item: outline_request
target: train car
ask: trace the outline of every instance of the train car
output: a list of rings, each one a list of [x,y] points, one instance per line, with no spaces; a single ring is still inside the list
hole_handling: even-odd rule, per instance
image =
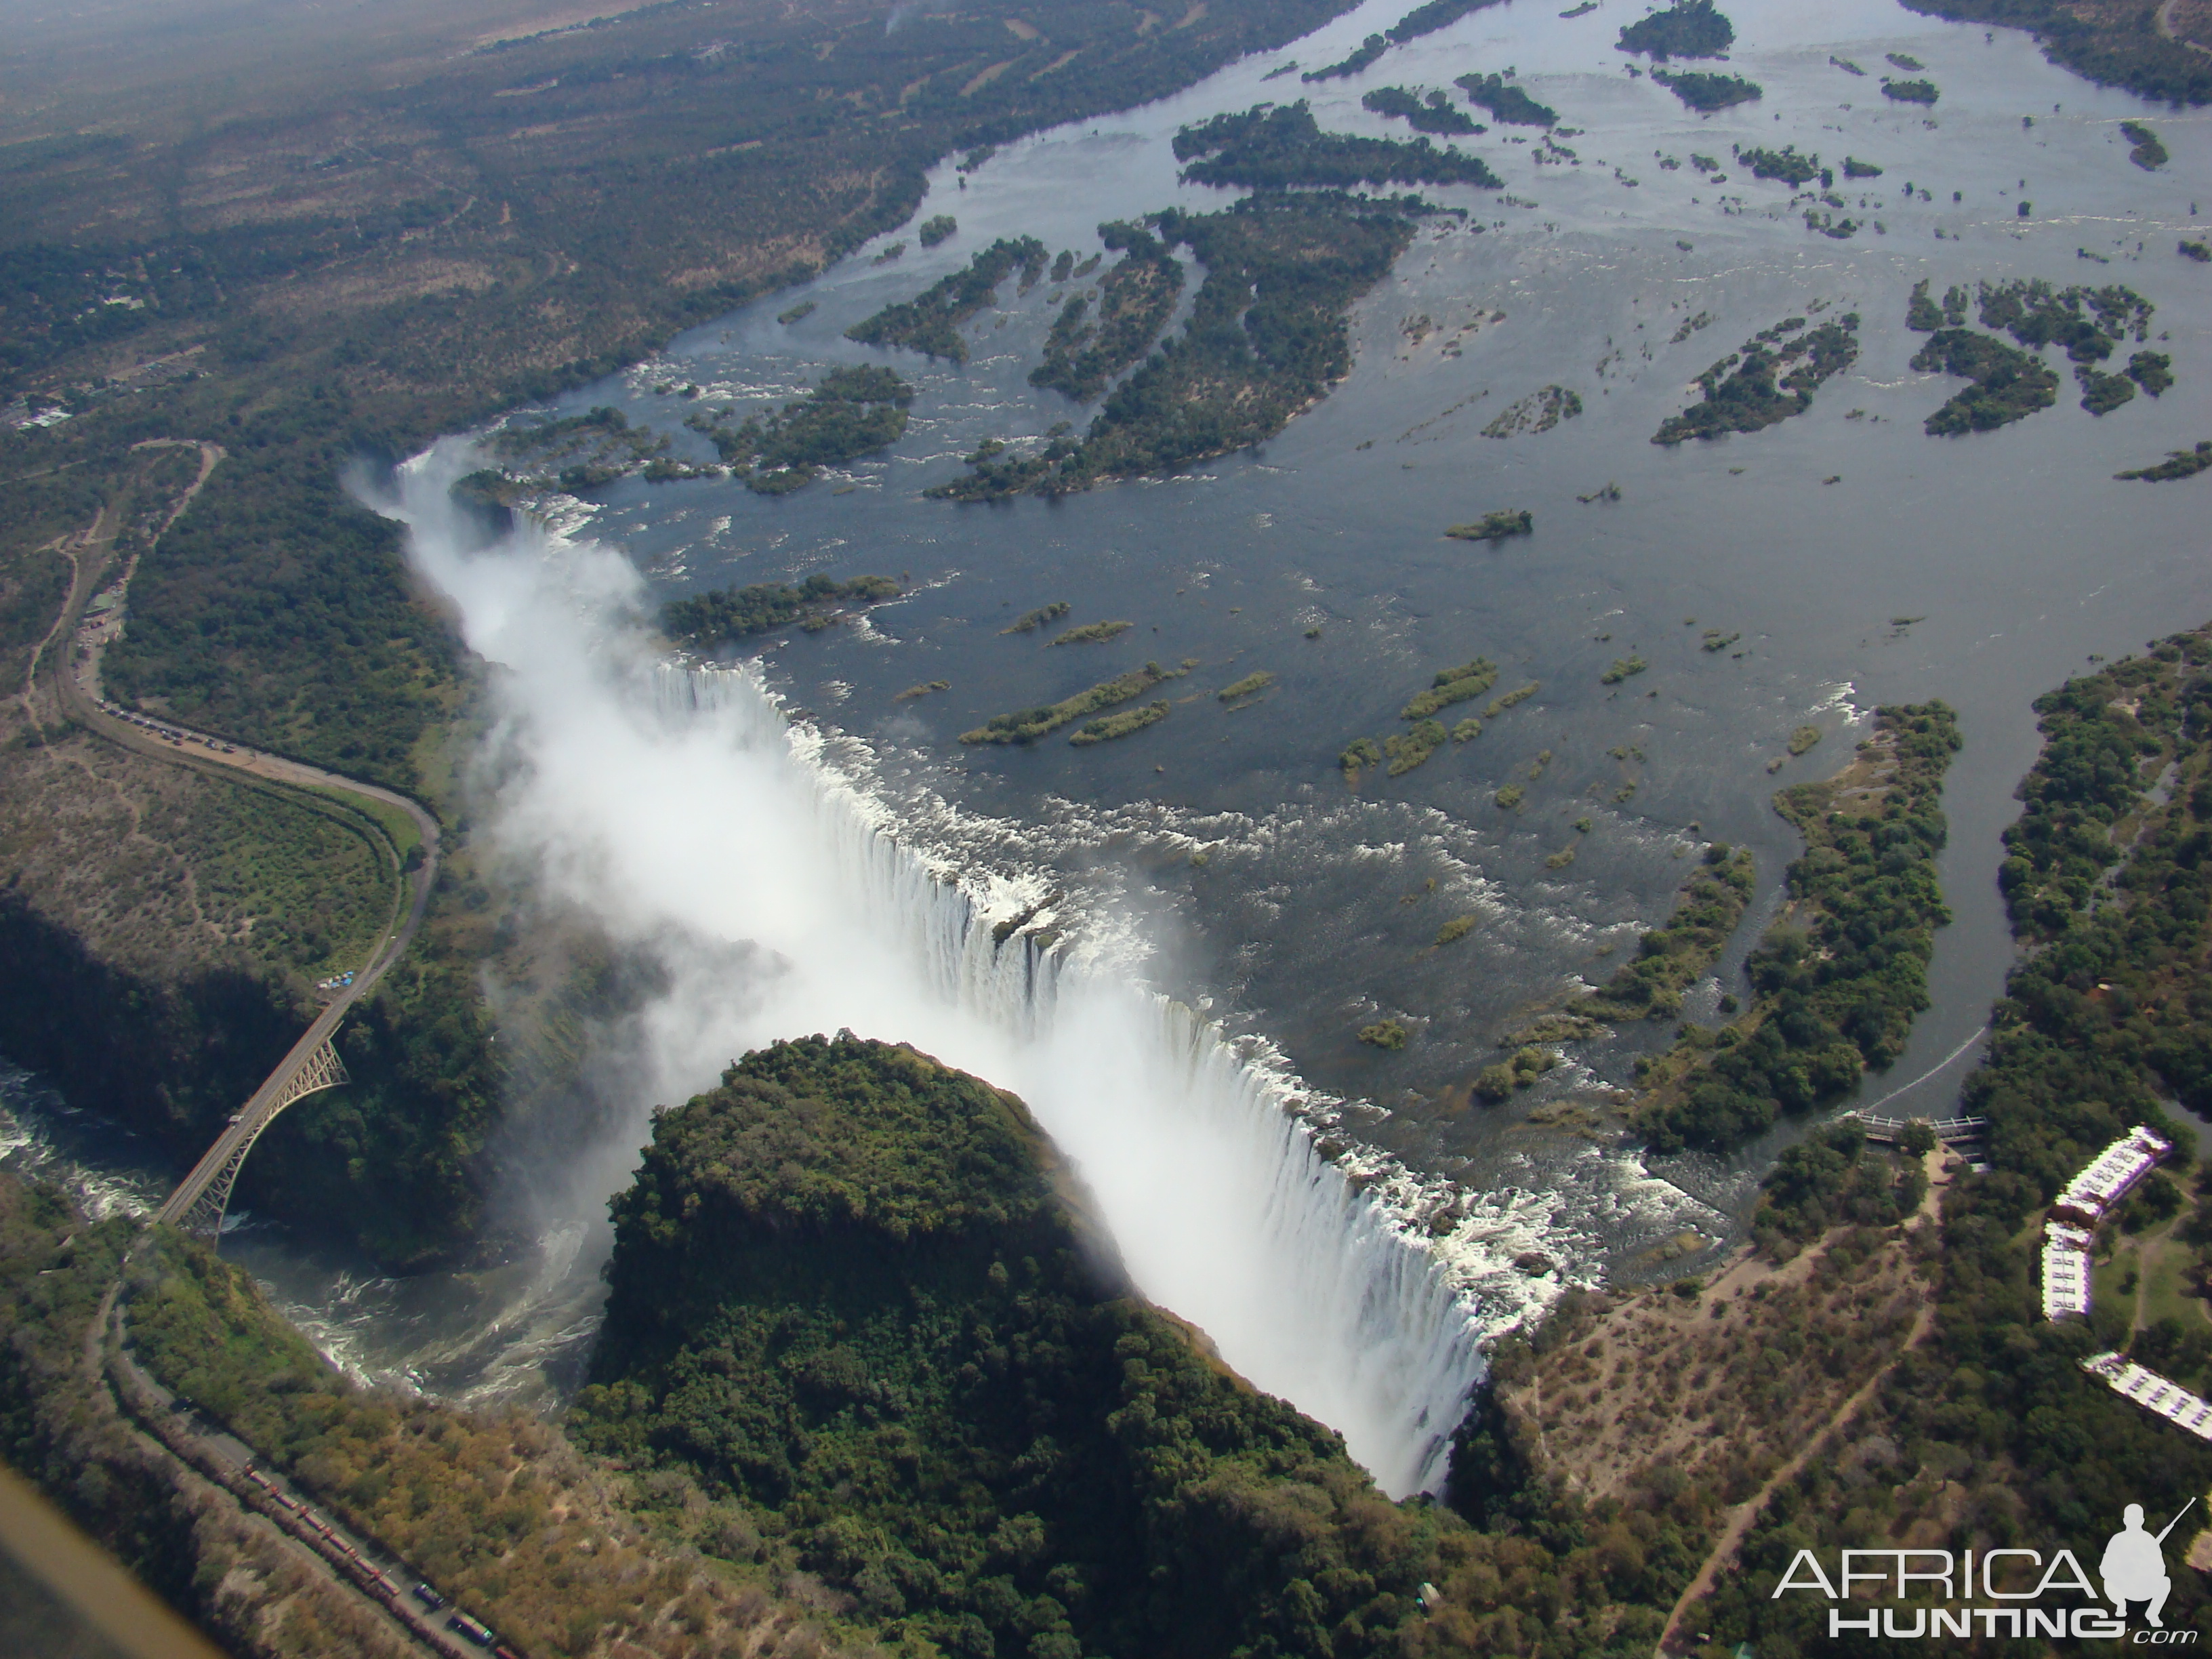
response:
[[[486,1648],[493,1646],[496,1639],[494,1632],[488,1626],[457,1610],[447,1620],[447,1627],[459,1632],[476,1645]]]

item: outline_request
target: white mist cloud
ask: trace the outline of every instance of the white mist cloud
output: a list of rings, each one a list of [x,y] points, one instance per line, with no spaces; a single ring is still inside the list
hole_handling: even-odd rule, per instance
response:
[[[641,630],[642,580],[617,550],[556,539],[526,523],[493,547],[473,548],[447,495],[468,457],[452,444],[410,464],[386,512],[406,522],[414,565],[457,608],[466,643],[494,665],[499,720],[489,753],[494,795],[483,831],[554,900],[582,908],[620,944],[657,963],[666,983],[624,1036],[635,1058],[624,1119],[601,1155],[573,1166],[571,1202],[594,1212],[633,1169],[650,1108],[710,1087],[729,1059],[775,1039],[842,1029],[915,1046],[1021,1094],[1093,1190],[1132,1275],[1148,1296],[1204,1328],[1241,1373],[1342,1431],[1352,1451],[1395,1495],[1440,1480],[1442,1443],[1478,1366],[1466,1311],[1444,1291],[1426,1255],[1389,1233],[1337,1171],[1316,1160],[1261,1077],[1240,1063],[1206,1027],[1117,977],[1062,974],[1042,1010],[1014,945],[995,951],[987,927],[962,930],[959,897],[922,879],[909,854],[871,834],[856,806],[805,760],[752,684],[716,676],[729,695],[675,709],[659,692]]]

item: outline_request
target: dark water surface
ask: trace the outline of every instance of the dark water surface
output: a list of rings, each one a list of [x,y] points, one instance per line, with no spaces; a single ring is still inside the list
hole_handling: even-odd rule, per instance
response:
[[[966,183],[943,167],[919,216],[957,215],[954,240],[878,268],[873,244],[817,281],[681,337],[662,357],[562,404],[617,404],[705,460],[681,386],[750,409],[789,398],[836,363],[890,362],[920,391],[896,449],[777,500],[726,482],[616,485],[595,501],[539,503],[551,523],[626,550],[662,598],[817,572],[906,575],[915,590],[857,625],[766,641],[769,678],[821,723],[863,741],[883,800],[933,805],[936,856],[1048,881],[1065,893],[1072,949],[1113,956],[1237,1030],[1266,1036],[1311,1085],[1381,1106],[1370,1137],[1415,1171],[1482,1188],[1541,1186],[1595,1152],[1566,1129],[1526,1127],[1531,1110],[1623,1078],[1658,1030],[1597,1042],[1506,1106],[1468,1106],[1463,1085],[1528,1008],[1611,970],[1712,838],[1753,849],[1766,914],[1797,843],[1768,805],[1778,786],[1833,771],[1878,703],[1941,697],[1959,709],[1967,745],[1953,769],[1935,1000],[1900,1064],[1864,1091],[1900,1112],[1948,1106],[2011,954],[1994,879],[2014,785],[2035,755],[2033,700],[2078,669],[2212,613],[2201,532],[2207,483],[2118,483],[2110,475],[2212,434],[2211,269],[2183,261],[2212,131],[2048,65],[2026,36],[1939,22],[1881,3],[1729,6],[1759,102],[1699,118],[1611,49],[1634,10],[1618,1],[1577,20],[1526,3],[1480,12],[1342,82],[1263,81],[1281,62],[1329,63],[1408,8],[1378,3],[1157,106],[1006,146]],[[958,368],[850,343],[845,327],[957,267],[995,236],[1030,234],[1087,258],[1102,221],[1229,198],[1176,180],[1174,131],[1216,112],[1305,95],[1330,130],[1394,132],[1358,106],[1363,91],[1509,68],[1559,115],[1579,165],[1539,163],[1531,128],[1457,141],[1491,159],[1507,191],[1429,191],[1469,217],[1435,221],[1352,316],[1353,373],[1273,442],[1185,476],[987,507],[922,501],[982,439],[1030,437],[1090,412],[1026,385],[1060,289],[1003,288]],[[596,1301],[570,1267],[599,1250],[579,1224],[511,1269],[392,1285],[251,1229],[237,1246],[297,1316],[356,1363],[456,1391],[531,1392],[517,1377],[572,1366]],[[1920,423],[1963,383],[1909,369],[1908,289],[2018,277],[2128,285],[2156,304],[2150,347],[2172,355],[2176,386],[2093,419],[2065,373],[2058,405],[1995,434],[1937,441]],[[1662,449],[1648,441],[1699,371],[1784,317],[1860,315],[1861,356],[1798,417],[1758,434]],[[1395,712],[1438,668],[1482,654],[1540,693],[1407,776],[1347,787],[1334,758],[1350,739],[1403,729]],[[1164,723],[1099,747],[963,748],[957,735],[1000,713],[1060,698],[1147,660],[1193,666]],[[1735,167],[1730,144],[1784,145],[1886,169],[1844,195],[1863,229],[1841,241],[1808,230],[1788,189]],[[1070,625],[1124,618],[1136,626],[1111,644],[1060,647],[1001,631],[1018,612],[1064,599]],[[1684,1158],[1659,1171],[1726,1211],[1743,1205],[1771,1143],[1723,1167]],[[1542,434],[1480,435],[1506,405],[1554,383],[1578,393],[1584,412]],[[1881,96],[1885,52],[1917,56],[1943,94],[1932,112]],[[1440,533],[1498,507],[1533,511],[1535,533],[1489,548]],[[2130,165],[2119,121],[2152,121],[2174,159],[2155,174]],[[1388,1014],[1414,1034],[1397,1054],[1359,1045],[1358,1027]],[[1230,709],[1214,694],[1261,668],[1279,678],[1257,702]],[[1770,774],[1792,729],[1810,723],[1824,741]],[[1649,671],[1610,687],[1601,672],[1633,652]],[[1463,915],[1478,925],[1440,950],[1437,928]],[[803,297],[818,308],[792,327],[774,319]],[[1527,787],[1518,811],[1492,804],[1508,781]],[[947,691],[901,702],[899,690],[941,678]],[[1622,1235],[1617,1266],[1651,1241]]]

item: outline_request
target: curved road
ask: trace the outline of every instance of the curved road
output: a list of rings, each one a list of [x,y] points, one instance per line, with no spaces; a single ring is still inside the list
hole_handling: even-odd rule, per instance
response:
[[[64,656],[53,682],[63,712],[73,723],[130,751],[212,775],[240,775],[287,789],[334,793],[374,801],[406,815],[420,837],[422,860],[414,872],[397,871],[408,880],[408,890],[393,908],[392,925],[368,962],[326,1007],[239,1112],[158,1213],[157,1219],[172,1224],[180,1218],[237,1147],[252,1140],[283,1107],[285,1089],[337,1028],[354,1003],[370,990],[403,955],[420,927],[436,876],[441,846],[438,822],[423,806],[401,793],[277,756],[221,742],[164,720],[143,723],[94,697],[79,679],[74,647],[84,611],[110,561],[93,550],[112,539],[112,508],[104,511],[80,543],[88,556],[68,553],[76,571],[57,633]],[[218,447],[202,444],[202,472],[162,525],[173,524],[223,455]],[[375,814],[365,813],[399,866],[403,864],[398,848]]]

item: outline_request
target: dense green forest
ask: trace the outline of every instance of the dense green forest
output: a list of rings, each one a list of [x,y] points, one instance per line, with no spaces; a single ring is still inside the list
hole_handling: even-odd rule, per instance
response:
[[[828,625],[844,607],[866,605],[896,597],[902,590],[896,581],[884,576],[864,575],[841,581],[818,571],[796,585],[773,583],[714,590],[668,604],[660,617],[663,632],[679,647],[708,653],[726,644],[795,625],[812,632]]]
[[[1218,214],[1195,215],[1170,210],[1152,220],[1163,247],[1188,246],[1206,272],[1184,330],[1115,387],[1083,436],[1054,435],[1040,451],[1011,453],[994,441],[970,455],[969,474],[925,491],[932,498],[979,502],[1026,493],[1058,496],[1104,480],[1170,470],[1270,438],[1350,368],[1351,352],[1344,312],[1391,268],[1426,206],[1413,198],[1388,201],[1302,192],[1255,196]]]
[[[808,396],[767,415],[753,414],[735,428],[726,423],[733,408],[687,417],[686,425],[702,432],[714,442],[725,464],[756,493],[781,495],[813,481],[823,467],[839,465],[886,448],[905,434],[914,389],[889,369],[870,366],[832,368]]]
[[[1362,96],[1362,106],[1372,112],[1404,120],[1418,131],[1442,136],[1480,134],[1486,130],[1462,111],[1452,107],[1445,94],[1433,90],[1425,99],[1403,86],[1372,89]]]
[[[2212,441],[2201,441],[2193,449],[2171,451],[2165,460],[2141,468],[2123,471],[2115,475],[2116,478],[2125,480],[2166,481],[2191,477],[2212,467]]]
[[[1463,89],[1470,102],[1486,110],[1502,124],[1552,127],[1559,119],[1555,111],[1533,99],[1523,88],[1496,73],[1480,74],[1473,73],[1458,76],[1454,82]]]
[[[1903,0],[1909,9],[1958,21],[2008,26],[2033,32],[2050,59],[2095,82],[2124,88],[2148,98],[2179,104],[2200,105],[2212,100],[2212,59],[2160,33],[2154,18],[2157,9],[2134,4],[2126,0]]]
[[[1318,70],[1302,73],[1301,82],[1310,84],[1337,78],[1346,78],[1361,72],[1380,58],[1389,49],[1390,43],[1383,34],[1377,33],[1366,36],[1361,45],[1343,59]]]
[[[1659,63],[1672,58],[1710,58],[1723,56],[1734,42],[1735,33],[1731,21],[1716,9],[1712,0],[1678,0],[1665,10],[1655,11],[1621,29],[1616,50],[1646,56]]]
[[[1087,295],[1068,299],[1048,335],[1042,362],[1027,377],[1032,385],[1053,387],[1080,403],[1096,399],[1112,380],[1142,359],[1167,324],[1183,288],[1184,269],[1158,239],[1139,227],[1110,223],[1100,229],[1108,247],[1122,250],[1123,257],[1098,279],[1095,313]]]
[[[1711,439],[1729,432],[1753,432],[1807,410],[1818,387],[1855,362],[1858,353],[1856,313],[1808,330],[1805,317],[1790,318],[1757,336],[1697,378],[1705,395],[1699,402],[1664,421],[1650,441],[1663,446],[1675,445],[1692,438]]]
[[[1972,382],[1925,419],[1923,426],[1929,435],[1953,435],[1994,429],[2056,404],[2059,378],[2031,353],[2010,346],[1990,336],[1958,327],[1938,330],[1911,361],[1914,369],[1939,371],[1969,379]]]
[[[963,744],[1027,744],[1075,720],[1130,701],[1187,671],[1164,671],[1156,663],[1148,662],[1143,667],[1096,684],[1056,703],[1023,709],[993,717],[984,726],[960,734]]]
[[[719,1088],[659,1115],[635,1182],[613,1203],[617,1237],[607,1325],[568,1425],[577,1440],[638,1470],[667,1469],[747,1518],[740,1535],[847,1591],[887,1642],[923,1638],[945,1654],[1073,1659],[1082,1655],[1395,1655],[1446,1537],[1474,1542],[1444,1510],[1384,1502],[1329,1431],[1228,1374],[1190,1333],[1133,1297],[1070,1172],[1016,1099],[911,1050],[843,1036],[781,1043],[732,1065]]]
[[[1731,146],[1737,164],[1747,170],[1756,178],[1787,183],[1794,186],[1804,185],[1822,173],[1819,155],[1806,155],[1796,151],[1794,145],[1786,145],[1778,150]]]
[[[1990,1117],[1989,1174],[1960,1180],[1947,1199],[1935,1340],[1905,1359],[1879,1398],[1863,1433],[1893,1449],[1874,1485],[1853,1486],[1848,1458],[1820,1459],[1750,1537],[1741,1573],[1699,1622],[1722,1641],[1873,1655],[1875,1644],[1826,1641],[1824,1612],[1802,1597],[1775,1601],[1764,1594],[1796,1549],[1910,1535],[1930,1547],[1986,1548],[2012,1539],[2069,1547],[2086,1562],[2114,1526],[2123,1497],[2167,1518],[2212,1483],[2212,1448],[2121,1399],[2076,1363],[2099,1348],[2119,1346],[2193,1390],[2212,1390],[2212,1343],[2166,1316],[2130,1334],[2126,1306],[2104,1306],[2088,1326],[2039,1318],[2036,1220],[2062,1185],[2109,1141],[2138,1121],[2191,1144],[2159,1109],[2162,1097],[2204,1110],[2212,1038],[2206,933],[2212,813],[2206,738],[2212,734],[2212,637],[2201,629],[2075,680],[2038,702],[2046,748],[2021,787],[2024,814],[2008,836],[2003,882],[2024,956],[1997,1005],[1990,1053],[1963,1088],[1961,1107]],[[2181,1198],[2173,1182],[2159,1178],[2124,1212],[2112,1232],[2122,1237],[2172,1217]],[[2203,1632],[2212,1620],[2199,1577],[2176,1571],[2166,1623]],[[2212,1230],[2185,1216],[2175,1233],[2202,1255]]]
[[[1745,964],[1753,997],[1742,1013],[1713,1032],[1688,1027],[1665,1056],[1638,1062],[1644,1093],[1633,1113],[1633,1128],[1660,1151],[1728,1148],[1760,1133],[1784,1114],[1803,1112],[1856,1086],[1865,1070],[1887,1068],[1903,1051],[1913,1017],[1928,1005],[1926,975],[1936,929],[1949,920],[1936,880],[1935,859],[1947,836],[1939,801],[1942,779],[1960,741],[1955,716],[1941,702],[1878,708],[1873,733],[1840,777],[1782,790],[1775,809],[1804,835],[1807,848],[1785,873],[1790,905]]]
[[[1686,106],[1707,114],[1763,97],[1763,88],[1744,77],[1693,71],[1672,72],[1655,67],[1650,78],[1674,93]]]
[[[958,363],[967,361],[968,349],[958,325],[991,303],[999,287],[1018,269],[1024,290],[1034,285],[1042,276],[1048,256],[1044,246],[1030,236],[1012,240],[1001,238],[975,255],[964,270],[945,277],[911,301],[890,306],[846,330],[848,337],[869,344],[910,349]]]
[[[1463,184],[1502,190],[1503,183],[1480,157],[1431,144],[1425,137],[1408,142],[1322,132],[1304,100],[1285,106],[1257,105],[1243,112],[1225,112],[1179,130],[1173,143],[1176,157],[1188,163],[1183,176],[1196,183],[1277,190],[1304,186],[1344,189],[1358,185]]]
[[[1574,1012],[1596,1018],[1665,1019],[1679,1014],[1684,991],[1708,972],[1730,941],[1754,892],[1755,866],[1748,851],[1716,843],[1706,848],[1699,869],[1683,884],[1666,924],[1640,935],[1636,958],[1618,969],[1590,998],[1576,1006]]]

